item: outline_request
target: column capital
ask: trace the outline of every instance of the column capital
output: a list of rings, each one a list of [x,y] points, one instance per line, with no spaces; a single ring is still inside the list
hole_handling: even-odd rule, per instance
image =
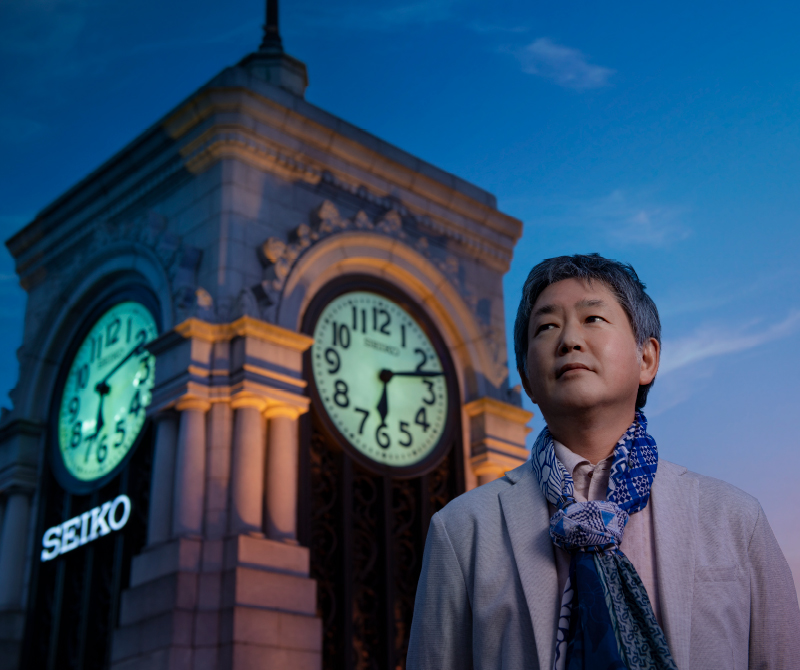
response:
[[[264,412],[268,404],[267,399],[258,395],[251,393],[243,392],[233,394],[230,401],[231,407],[234,411],[241,408],[252,408],[256,409],[260,412]]]
[[[308,402],[295,404],[270,402],[263,411],[264,417],[268,419],[283,417],[289,418],[295,420],[308,411]]]
[[[186,410],[197,410],[206,412],[211,408],[211,403],[205,399],[191,396],[189,397],[182,397],[176,402],[175,407],[179,412]]]
[[[471,455],[469,461],[473,473],[484,483],[501,476],[506,472],[524,463],[529,455],[526,445],[526,437],[530,430],[526,423],[533,417],[533,413],[511,404],[489,397],[483,397],[466,404],[462,407],[468,419]]]

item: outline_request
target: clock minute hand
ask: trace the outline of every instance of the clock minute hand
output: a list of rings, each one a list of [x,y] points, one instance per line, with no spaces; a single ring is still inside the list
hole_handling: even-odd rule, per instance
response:
[[[393,376],[418,377],[430,377],[443,376],[445,372],[421,371],[407,371],[405,372],[394,372],[390,374]]]
[[[144,346],[140,344],[135,347],[113,368],[106,375],[101,381],[98,385],[103,384],[118,370],[132,357],[138,353],[140,353]]]

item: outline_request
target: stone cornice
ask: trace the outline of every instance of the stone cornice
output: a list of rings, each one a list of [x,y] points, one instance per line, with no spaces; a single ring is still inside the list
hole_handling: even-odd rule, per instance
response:
[[[454,227],[463,233],[465,225],[474,232],[492,238],[492,242],[504,246],[510,252],[522,232],[522,223],[517,219],[501,213],[494,206],[493,198],[487,193],[425,163],[360,131],[364,141],[373,143],[374,149],[340,132],[344,123],[305,103],[299,112],[240,85],[223,86],[222,82],[204,90],[166,119],[164,127],[174,139],[184,138],[198,127],[210,128],[238,126],[248,129],[250,134],[279,145],[285,155],[293,161],[309,164],[314,172],[329,171],[344,181],[353,180],[352,167],[386,184],[386,193],[381,193],[374,183],[369,186],[380,195],[388,195],[399,188],[408,192],[410,198],[402,198],[404,203],[416,215],[433,217],[445,228]],[[337,121],[336,128],[328,126],[325,122]],[[464,221],[453,221],[454,214]],[[314,113],[322,123],[310,117]]]
[[[224,324],[214,324],[195,318],[190,318],[179,324],[174,328],[180,335],[187,339],[193,338],[212,343],[227,341],[237,337],[252,337],[276,345],[302,352],[308,349],[313,343],[313,338],[248,316],[243,316],[235,321]]]
[[[525,425],[532,419],[533,413],[516,406],[488,397],[484,397],[466,404],[463,408],[468,417],[472,418],[481,414],[492,414],[513,423]]]

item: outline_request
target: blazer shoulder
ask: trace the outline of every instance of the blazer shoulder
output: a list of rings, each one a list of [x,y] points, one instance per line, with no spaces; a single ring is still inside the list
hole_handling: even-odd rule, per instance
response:
[[[523,476],[527,474],[526,465],[529,470],[531,465],[527,463],[511,471],[507,472],[504,476],[462,494],[451,501],[436,514],[444,524],[449,534],[467,526],[476,527],[490,527],[498,523],[501,514],[500,509],[500,495],[514,485]]]
[[[717,478],[693,472],[682,466],[660,459],[656,478],[663,472],[666,480],[689,482],[695,483],[698,488],[698,500],[702,519],[714,520],[718,527],[733,531],[736,525],[743,534],[749,535],[754,528],[759,516],[763,514],[759,501],[753,496],[733,485]]]

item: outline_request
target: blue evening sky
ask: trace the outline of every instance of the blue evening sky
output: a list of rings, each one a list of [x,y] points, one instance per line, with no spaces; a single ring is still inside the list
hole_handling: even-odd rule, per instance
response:
[[[669,2],[563,2],[432,0],[356,1],[284,0],[280,12],[286,50],[309,65],[311,102],[440,167],[495,193],[503,211],[523,219],[525,231],[505,282],[509,330],[524,277],[534,262],[554,255],[596,251],[634,264],[662,312],[664,344],[662,367],[648,407],[651,430],[665,458],[729,481],[759,498],[800,583],[800,442],[796,425],[800,355],[800,233],[800,11],[794,3]],[[264,5],[256,0],[226,3],[176,1],[8,0],[0,5],[0,232],[5,240],[44,207],[226,66],[258,46]],[[15,384],[24,302],[7,250],[0,252],[0,390],[3,394]]]

